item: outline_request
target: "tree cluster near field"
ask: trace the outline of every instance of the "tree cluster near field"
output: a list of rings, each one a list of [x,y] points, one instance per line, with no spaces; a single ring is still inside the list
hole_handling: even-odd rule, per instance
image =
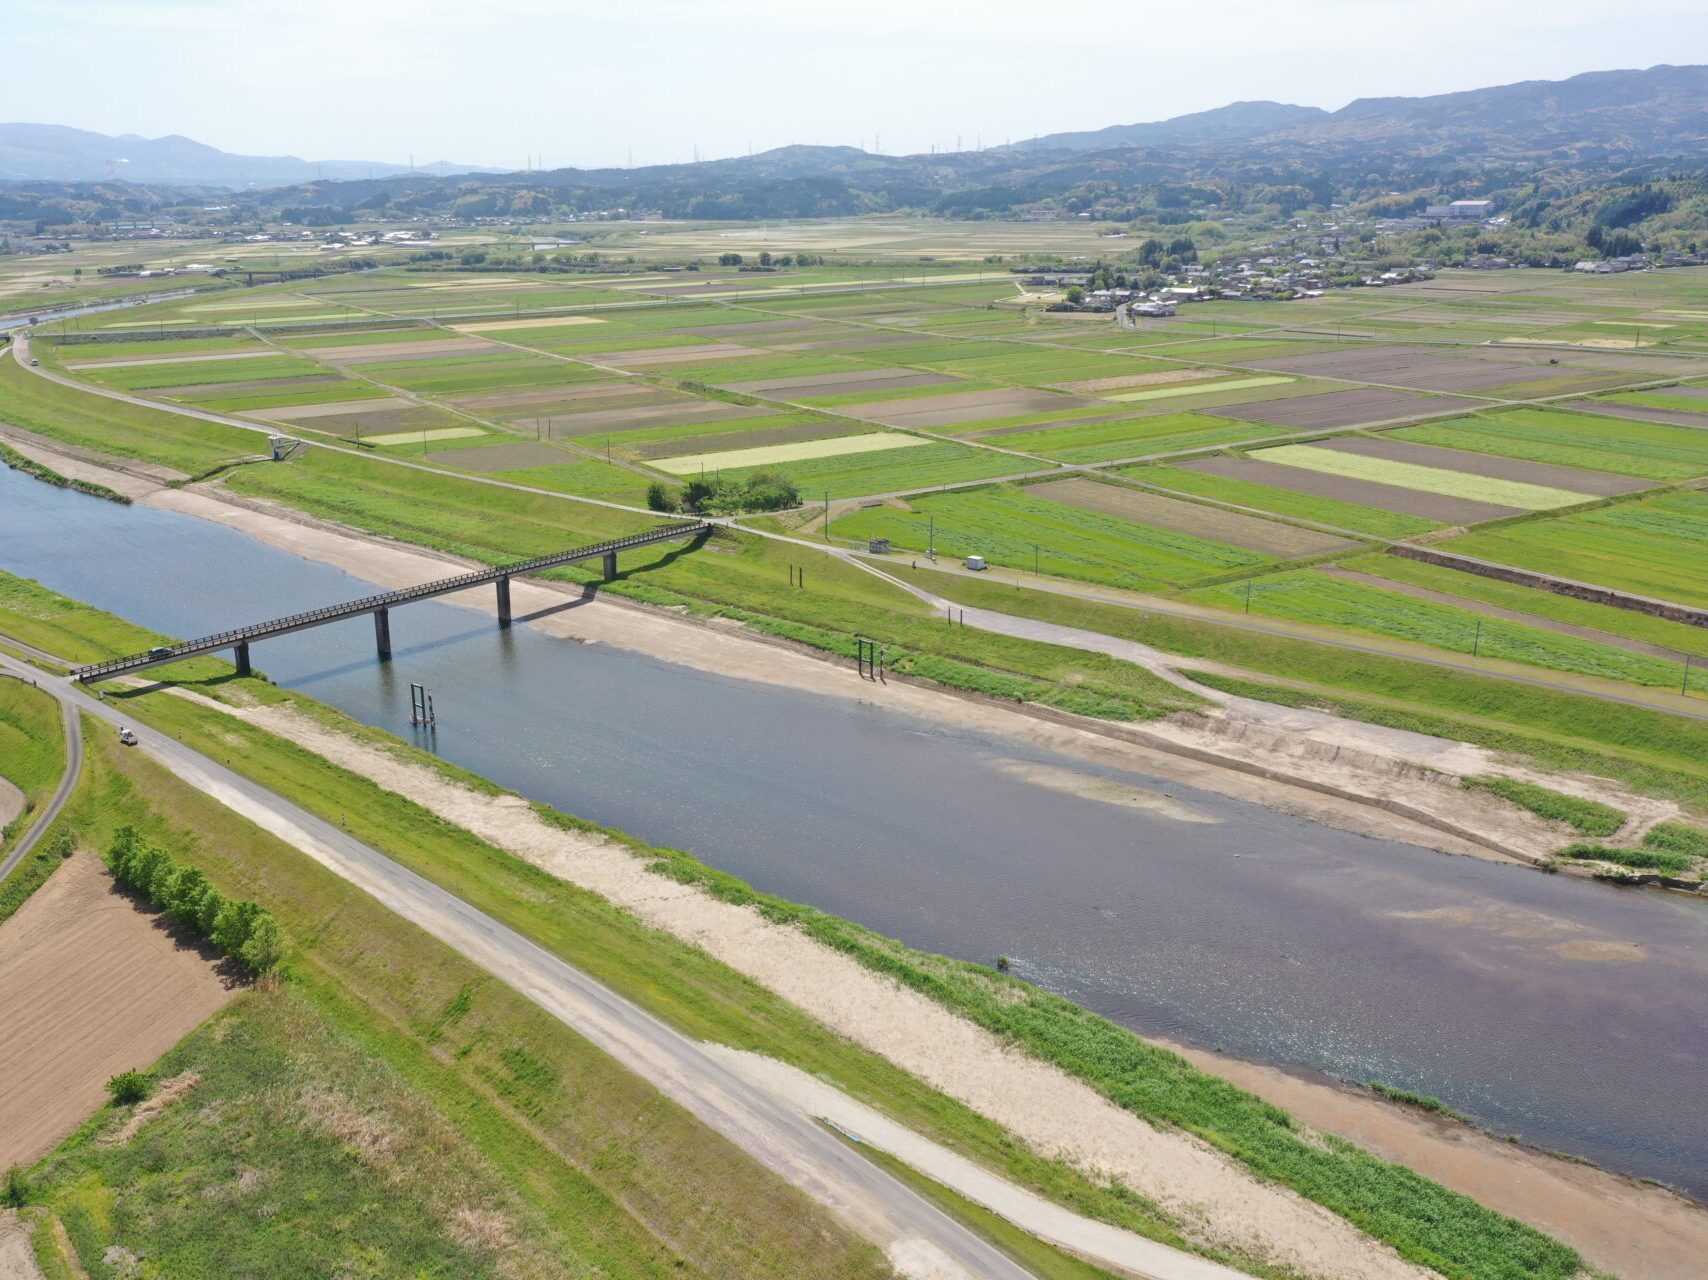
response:
[[[219,893],[199,870],[185,865],[167,851],[142,839],[130,826],[117,831],[104,857],[116,881],[167,913],[176,922],[196,932],[252,973],[260,976],[276,969],[284,955],[286,939],[270,912],[252,900],[229,899]]]
[[[797,486],[786,476],[772,472],[758,471],[741,478],[718,477],[692,479],[677,490],[656,481],[647,488],[647,505],[654,511],[717,514],[785,510],[799,505],[801,500]]]

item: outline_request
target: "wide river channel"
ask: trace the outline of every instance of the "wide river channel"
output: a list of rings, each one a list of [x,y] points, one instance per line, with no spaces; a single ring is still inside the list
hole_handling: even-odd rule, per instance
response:
[[[430,601],[393,611],[394,662],[377,664],[367,617],[258,644],[254,660],[272,679],[409,738],[409,682],[432,689],[440,722],[432,746],[448,759],[526,795],[656,843],[681,847],[765,890],[852,918],[918,947],[988,963],[1007,953],[1019,973],[1135,1028],[1259,1059],[1412,1088],[1439,1097],[1493,1129],[1708,1195],[1708,901],[1611,887],[1349,834],[1223,797],[1133,775],[1128,781],[1165,788],[1201,820],[1189,822],[1020,780],[1027,764],[1098,774],[1083,763],[859,703],[703,674],[608,646],[580,646],[520,625],[505,633],[475,610]],[[59,491],[0,466],[0,567],[170,635],[188,637],[370,593],[370,584],[205,520]]]

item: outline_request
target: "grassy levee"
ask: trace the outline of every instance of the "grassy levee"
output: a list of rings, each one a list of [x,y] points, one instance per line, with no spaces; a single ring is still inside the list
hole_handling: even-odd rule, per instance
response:
[[[75,816],[86,801],[90,786],[90,773],[86,766],[80,773],[65,809],[0,885],[0,923],[4,923],[47,881],[64,860],[76,851],[80,834]],[[86,739],[97,724],[85,715],[82,719],[82,728]],[[56,708],[54,714],[57,723],[60,719]],[[0,680],[0,687],[11,682]]]
[[[921,569],[916,579],[947,599],[1138,641],[1170,654],[1220,663],[1279,678],[1282,684],[1196,671],[1184,672],[1209,687],[1288,705],[1314,705],[1354,719],[1448,737],[1534,757],[1545,766],[1613,777],[1640,791],[1669,797],[1708,813],[1708,724],[1668,713],[1385,656],[1322,646],[1314,643],[1005,585]]]
[[[1172,1223],[1132,1195],[1096,1183],[1023,1149],[999,1129],[872,1055],[856,1049],[786,1003],[676,939],[646,929],[603,900],[540,872],[382,789],[254,726],[164,692],[139,697],[144,716],[310,808],[340,815],[352,832],[695,1034],[781,1058],[829,1080],[914,1127],[1083,1212],[1180,1244]],[[1157,1124],[1183,1126],[1254,1170],[1319,1201],[1419,1262],[1455,1277],[1570,1277],[1578,1265],[1571,1249],[1344,1141],[1306,1136],[1285,1113],[1059,997],[973,964],[920,953],[837,917],[766,895],[675,850],[650,848],[616,832],[602,832],[654,860],[652,869],[784,921],[1088,1082],[1116,1103]],[[459,778],[463,775],[375,730],[352,730]],[[574,830],[602,830],[566,815],[542,811],[550,820]],[[265,686],[253,685],[256,698],[287,697]],[[322,707],[316,715],[343,720]]]
[[[148,408],[86,393],[48,380],[19,365],[14,357],[0,358],[0,421],[74,446],[168,467],[192,475],[200,475],[237,459],[262,453],[266,441],[259,435],[159,409]]]
[[[136,1159],[91,1144],[100,1119],[42,1165],[38,1177],[88,1263],[113,1242],[138,1247],[152,1259],[180,1258],[172,1274],[210,1274],[189,1264],[234,1241],[263,1277],[321,1274],[499,1275],[499,1247],[475,1270],[442,1264],[444,1243],[421,1233],[424,1209],[451,1210],[466,1186],[470,1206],[483,1211],[501,1185],[516,1208],[517,1231],[536,1229],[532,1275],[792,1277],[882,1277],[890,1270],[876,1250],[854,1239],[806,1199],[548,1014],[333,874],[137,754],[102,740],[90,754],[91,788],[77,818],[87,843],[101,848],[120,825],[131,825],[203,872],[221,892],[255,898],[276,914],[295,946],[284,991],[248,997],[234,1017],[290,1026],[297,1004],[309,1009],[309,1044],[290,1043],[291,1073],[271,1082],[268,1047],[251,1037],[199,1033],[165,1060],[167,1071],[207,1063],[214,1104],[235,1090],[232,1105],[202,1108],[218,1125],[183,1116],[138,1135]],[[269,1218],[233,1211],[234,1179],[263,1158],[276,1163],[287,1210]],[[330,1056],[348,1067],[329,1076],[314,1070],[316,1021],[326,1023]],[[343,1238],[357,1247],[342,1270],[314,1265],[316,1253]],[[290,1110],[295,1099],[296,1128],[268,1125],[269,1106]],[[388,1105],[423,1120],[390,1128],[378,1122]],[[350,1147],[376,1164],[373,1182],[347,1158]],[[204,1206],[184,1186],[213,1186],[221,1197]],[[328,1128],[346,1157],[327,1150],[317,1135]],[[273,1096],[245,1102],[242,1095],[257,1083]],[[248,1065],[227,1059],[249,1044]],[[364,1107],[364,1088],[380,1102]]]
[[[915,598],[852,565],[804,546],[792,546],[737,533],[721,534],[700,551],[671,546],[625,554],[620,580],[602,589],[643,601],[734,619],[770,634],[850,658],[858,636],[889,644],[892,669],[966,690],[1120,720],[1143,719],[1193,704],[1191,697],[1134,666],[1095,654],[947,626]],[[226,481],[238,493],[274,500],[369,532],[488,562],[519,558],[651,527],[652,517],[430,473],[406,471],[367,459],[315,450],[295,464],[245,469]],[[578,583],[592,580],[585,570],[561,570],[551,576]],[[791,586],[791,566],[805,567],[805,587]]]
[[[57,787],[67,765],[67,749],[61,712],[58,703],[49,693],[10,677],[0,678],[0,775],[23,793],[24,811],[0,830],[0,852],[4,850],[29,827],[39,807]]]

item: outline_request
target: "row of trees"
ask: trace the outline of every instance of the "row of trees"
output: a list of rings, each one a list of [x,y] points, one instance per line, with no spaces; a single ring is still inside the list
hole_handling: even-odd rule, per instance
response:
[[[185,927],[194,930],[254,974],[266,974],[277,967],[285,952],[285,937],[270,912],[254,901],[230,899],[219,893],[199,870],[183,865],[167,851],[145,841],[128,825],[117,832],[104,858],[118,883],[136,892]]]
[[[803,252],[774,256],[768,251],[761,251],[756,260],[758,267],[776,267],[824,265],[824,256]],[[726,252],[719,255],[718,264],[724,266],[746,266],[746,258],[740,252]]]

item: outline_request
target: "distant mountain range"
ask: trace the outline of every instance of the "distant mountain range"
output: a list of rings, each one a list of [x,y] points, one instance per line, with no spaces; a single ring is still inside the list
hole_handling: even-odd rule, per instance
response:
[[[1590,72],[1561,81],[1533,81],[1433,96],[1358,99],[1337,111],[1265,101],[1243,102],[1154,123],[1113,126],[1093,131],[1050,134],[1015,145],[1014,151],[1098,151],[1129,147],[1208,145],[1261,141],[1326,146],[1361,143],[1396,143],[1409,150],[1478,146],[1501,152],[1583,144],[1699,154],[1708,149],[1708,66],[1658,66],[1645,70]]]
[[[149,139],[130,134],[115,137],[60,125],[27,123],[0,123],[0,181],[102,182],[114,181],[210,188],[274,187],[324,178],[347,179],[388,176],[412,172],[406,166],[358,161],[306,161],[290,155],[269,157],[232,154],[178,135]],[[438,162],[415,170],[436,176],[468,172],[479,167]]]
[[[1532,200],[1532,210],[1595,185],[1703,176],[1708,166],[1708,66],[1662,66],[1413,98],[1363,98],[1336,111],[1272,102],[1242,102],[1165,121],[1043,136],[1002,148],[928,155],[879,156],[857,148],[793,146],[731,159],[630,169],[471,172],[443,163],[408,172],[392,165],[233,156],[182,138],[111,138],[53,126],[0,125],[0,218],[61,223],[192,204],[174,185],[240,189],[232,202],[245,214],[327,226],[371,216],[517,217],[532,220],[604,210],[657,211],[671,218],[738,220],[838,216],[905,210],[959,217],[1009,217],[1019,211],[1170,223],[1262,206],[1284,217],[1295,209],[1371,201],[1401,213],[1443,196],[1499,194]],[[4,179],[92,172],[98,176],[31,185]]]

